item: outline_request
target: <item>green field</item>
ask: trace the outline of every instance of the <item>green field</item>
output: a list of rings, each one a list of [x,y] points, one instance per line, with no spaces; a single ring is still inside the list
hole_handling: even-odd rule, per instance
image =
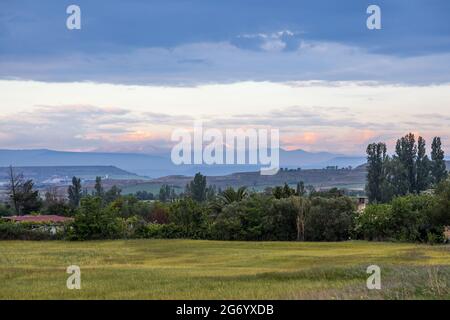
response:
[[[333,243],[228,242],[181,240],[122,240],[118,241],[78,242],[42,242],[8,241],[0,242],[0,299],[193,299],[418,299],[450,299],[450,247],[403,244],[356,242]],[[369,291],[366,287],[366,267],[373,264],[380,265],[382,272],[382,290]],[[81,290],[67,290],[66,285],[66,268],[70,265],[78,265],[81,269]]]

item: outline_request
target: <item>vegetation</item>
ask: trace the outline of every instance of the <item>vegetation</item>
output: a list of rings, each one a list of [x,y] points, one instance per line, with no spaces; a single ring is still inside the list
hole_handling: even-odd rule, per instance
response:
[[[371,203],[363,212],[356,212],[357,201],[336,188],[318,191],[299,181],[293,189],[288,183],[260,192],[251,192],[245,187],[217,190],[214,185],[208,185],[207,178],[199,173],[187,184],[184,193],[176,193],[175,188],[169,185],[162,185],[156,201],[153,194],[142,192],[135,195],[122,195],[122,190],[115,186],[105,190],[100,176],[96,178],[94,190],[90,195],[82,191],[81,179],[74,177],[67,191],[68,200],[58,195],[56,191],[48,190],[42,202],[31,180],[26,181],[10,167],[10,203],[0,207],[0,214],[55,214],[73,216],[74,220],[63,235],[66,240],[88,240],[138,238],[181,238],[210,240],[281,241],[343,241],[353,239],[439,243],[445,242],[444,229],[450,225],[450,181],[446,180],[447,172],[442,170],[444,155],[439,138],[435,138],[432,145],[431,160],[427,157],[425,140],[420,136],[416,142],[414,134],[408,134],[397,141],[395,154],[391,157],[387,155],[386,145],[382,143],[368,145],[367,190]],[[2,226],[6,229],[20,232],[20,228]],[[23,229],[25,239],[30,230]],[[5,231],[4,239],[13,234]]]
[[[397,141],[395,153],[392,157],[387,155],[386,143],[372,143],[367,148],[368,161],[366,190],[371,203],[387,203],[397,196],[403,196],[409,194],[418,194],[436,185],[445,180],[447,176],[446,167],[444,159],[444,152],[441,148],[441,141],[438,136],[433,139],[431,155],[431,161],[426,154],[426,141],[420,136],[416,145],[415,135],[410,133]]]
[[[39,211],[42,206],[42,203],[40,199],[37,191],[33,190],[34,184],[32,180],[25,180],[22,174],[15,173],[13,168],[14,167],[10,166],[9,171],[9,181],[8,192],[11,204],[14,210],[15,214],[19,215],[24,214],[28,214]]]

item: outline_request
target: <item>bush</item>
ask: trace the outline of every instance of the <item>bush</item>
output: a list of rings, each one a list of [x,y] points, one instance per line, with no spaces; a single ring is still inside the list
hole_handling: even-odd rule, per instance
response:
[[[11,207],[8,205],[0,203],[0,217],[4,216],[8,216],[13,215],[13,211]]]
[[[319,197],[311,199],[311,208],[306,218],[305,234],[308,241],[339,241],[348,240],[350,237],[354,228],[355,209],[355,205],[350,198],[343,196],[342,197],[332,198],[327,198]]]
[[[42,228],[38,228],[35,224],[4,222],[0,224],[0,240],[53,240],[62,239],[64,236],[64,232],[59,232],[55,234],[52,234],[48,231],[43,230]],[[44,227],[44,223],[42,226]]]
[[[259,195],[253,195],[250,197],[238,202],[233,202],[225,206],[217,216],[211,228],[211,238],[219,240],[262,240],[266,238],[266,235],[264,223],[264,215],[269,211],[271,203],[270,198]]]
[[[136,235],[141,238],[165,239],[177,239],[186,238],[186,235],[181,227],[174,224],[159,224],[151,223],[141,227],[137,230]]]
[[[443,234],[445,225],[449,222],[447,218],[449,214],[443,208],[442,203],[445,202],[445,197],[440,198],[439,191],[436,196],[430,194],[414,195],[410,195],[394,198],[389,205],[369,205],[363,213],[358,217],[355,230],[359,237],[368,240],[379,240],[394,239],[399,241],[437,243],[441,243],[445,241]]]
[[[125,196],[119,196],[118,198],[111,202],[110,206],[115,209],[120,217],[125,218],[129,218],[133,216],[137,216],[141,217],[145,219],[149,214],[151,210],[151,205],[148,203],[143,201],[139,201],[136,197],[129,195]]]
[[[124,237],[126,234],[126,225],[122,219],[118,217],[118,210],[112,206],[109,206],[105,208],[102,205],[102,199],[98,197],[87,197],[82,199],[80,206],[75,216],[75,220],[71,226],[68,236],[69,240],[85,240],[108,239],[115,239]]]
[[[368,240],[376,240],[378,241],[387,240],[393,236],[393,231],[391,227],[392,210],[392,206],[387,204],[374,204],[369,206],[360,214],[356,218],[355,232],[358,238]]]
[[[297,222],[298,208],[294,201],[294,196],[289,198],[279,199],[274,199],[271,204],[270,208],[265,215],[263,221],[264,231],[263,238],[264,240],[283,241],[294,241],[297,237]]]
[[[189,238],[198,239],[204,239],[208,237],[208,216],[207,207],[189,198],[186,198],[175,202],[170,205],[169,214],[169,222],[174,224],[180,227],[184,236]]]

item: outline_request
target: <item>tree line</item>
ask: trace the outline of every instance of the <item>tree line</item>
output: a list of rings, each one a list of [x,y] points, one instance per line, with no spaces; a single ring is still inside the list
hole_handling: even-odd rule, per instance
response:
[[[405,136],[397,140],[395,152],[392,156],[388,156],[386,144],[382,142],[369,144],[367,148],[367,181],[366,190],[370,203],[387,203],[397,196],[403,196],[409,194],[418,194],[427,190],[445,180],[448,175],[446,168],[445,157],[440,137],[435,137],[432,142],[431,149],[431,160],[426,151],[426,142],[420,135],[416,141],[414,134],[410,133]]]

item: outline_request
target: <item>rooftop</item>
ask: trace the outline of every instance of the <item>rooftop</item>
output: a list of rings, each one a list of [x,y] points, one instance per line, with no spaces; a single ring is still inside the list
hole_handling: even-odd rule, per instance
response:
[[[73,218],[55,215],[25,215],[23,216],[14,216],[2,217],[5,219],[15,222],[64,222],[73,221]]]

